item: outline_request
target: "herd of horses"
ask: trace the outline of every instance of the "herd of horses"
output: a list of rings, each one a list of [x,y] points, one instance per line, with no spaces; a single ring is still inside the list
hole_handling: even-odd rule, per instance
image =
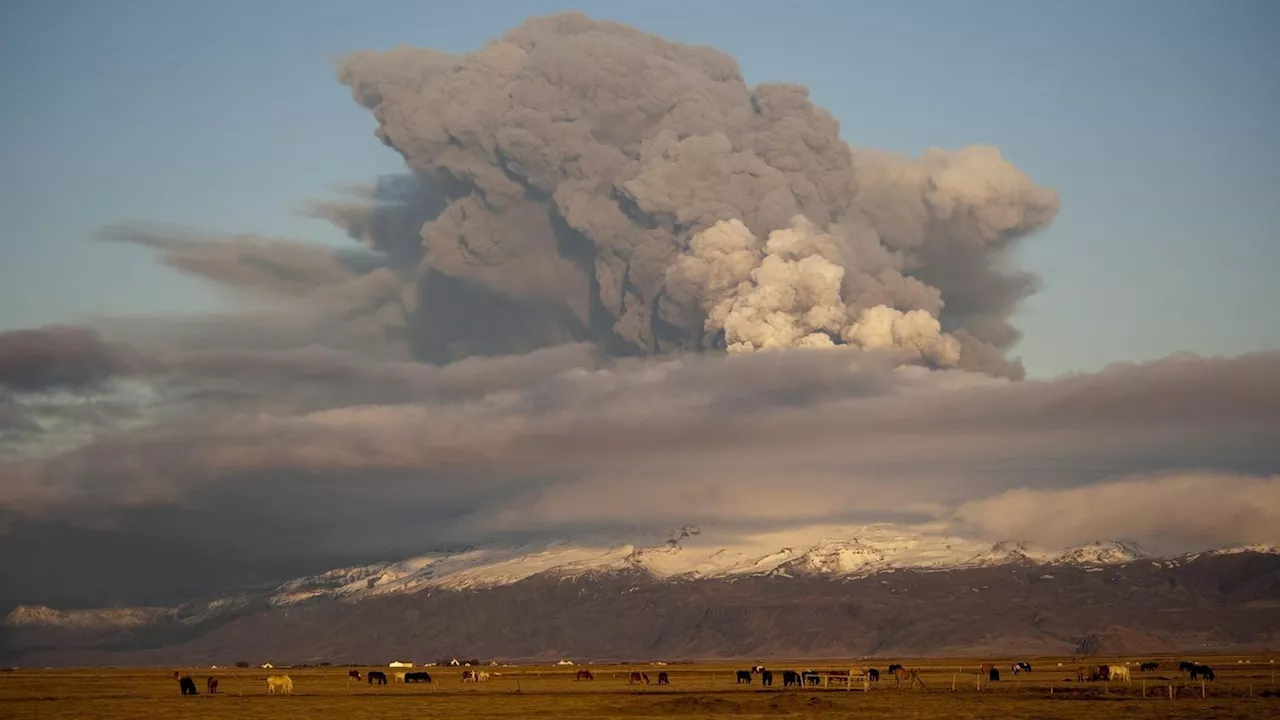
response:
[[[422,671],[411,672],[406,671],[402,672],[395,672],[391,675],[396,683],[431,683],[432,679],[429,673]],[[388,681],[386,674],[380,671],[368,671],[367,676],[367,683],[371,685],[375,684],[386,685]],[[359,670],[352,669],[348,670],[348,686],[353,680],[359,683],[363,679]],[[475,676],[474,671],[466,671],[463,675],[464,682],[470,679],[468,675]],[[488,679],[488,673],[483,673],[484,681]]]
[[[651,679],[647,672],[639,671],[631,671],[628,676],[628,684],[640,684],[647,685],[651,684]],[[589,670],[584,669],[576,671],[575,681],[594,681],[595,675]],[[663,671],[658,673],[657,678],[657,685],[670,685],[670,678],[667,672]]]
[[[881,673],[877,668],[864,667],[859,669],[820,671],[810,670],[783,670],[782,677],[784,687],[826,686],[833,681],[843,682],[851,687],[856,679],[867,683],[880,681]],[[1131,681],[1130,667],[1127,663],[1112,665],[1092,665],[1076,667],[1076,681],[1083,682]],[[752,684],[754,676],[759,675],[761,686],[773,686],[774,672],[759,664],[748,670],[735,670],[735,684]],[[905,680],[911,686],[925,686],[918,669],[910,669],[896,663],[888,666],[886,672],[893,677],[898,686]],[[1179,672],[1189,675],[1191,680],[1215,680],[1213,669],[1198,662],[1183,661],[1178,664]],[[387,673],[372,670],[363,675],[359,670],[349,669],[347,683],[365,681],[369,684],[387,685]],[[289,675],[271,675],[266,678],[269,693],[293,693],[293,683]],[[395,683],[432,683],[430,673],[423,671],[392,673]],[[198,695],[194,679],[174,670],[173,677],[178,680],[182,696]],[[486,671],[463,670],[462,682],[485,682],[491,678]],[[982,664],[978,671],[992,682],[1000,681],[1000,669],[990,664]],[[642,671],[630,671],[627,684],[651,684],[649,673]],[[1028,662],[1015,662],[1010,669],[1014,675],[1033,672]],[[596,678],[590,670],[581,669],[576,672],[575,681],[592,681]],[[212,695],[218,692],[218,678],[210,676],[206,681],[206,692]],[[1160,669],[1159,662],[1142,662],[1137,665],[1141,673]],[[657,685],[670,685],[669,673],[662,671],[657,674]]]

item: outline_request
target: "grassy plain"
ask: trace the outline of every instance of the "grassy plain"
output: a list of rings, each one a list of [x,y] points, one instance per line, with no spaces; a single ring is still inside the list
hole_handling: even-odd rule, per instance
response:
[[[198,668],[17,670],[0,673],[0,717],[10,720],[76,718],[115,720],[142,718],[190,719],[331,718],[383,720],[423,716],[477,720],[489,718],[703,718],[850,717],[901,720],[942,717],[951,720],[982,718],[1102,719],[1107,718],[1228,718],[1245,720],[1280,717],[1280,689],[1272,656],[1209,656],[1195,658],[1214,667],[1219,677],[1204,686],[1207,694],[1176,671],[1176,659],[1157,658],[1162,668],[1145,674],[1133,670],[1133,683],[1081,684],[1074,682],[1076,663],[1064,658],[1028,658],[1035,672],[1016,677],[1007,671],[1012,659],[990,660],[1002,669],[1002,681],[977,688],[977,660],[905,660],[904,665],[919,668],[928,690],[900,688],[887,676],[865,693],[836,687],[797,690],[782,687],[781,669],[846,669],[863,663],[844,661],[785,660],[767,663],[776,674],[773,688],[760,687],[758,675],[750,686],[735,684],[733,671],[751,664],[591,665],[595,681],[574,681],[575,668],[536,666],[484,668],[495,674],[488,683],[462,683],[459,668],[427,667],[436,681],[430,685],[386,685],[348,684],[345,667],[276,669],[202,669]],[[267,695],[265,677],[272,673],[288,674],[295,682],[292,696]],[[628,672],[643,669],[655,681],[663,669],[671,675],[670,687],[628,685]],[[178,669],[195,679],[201,695],[182,698],[171,672]],[[205,695],[205,679],[212,674],[220,679],[219,695]],[[889,661],[874,662],[882,671]],[[1092,664],[1115,659],[1093,658]]]

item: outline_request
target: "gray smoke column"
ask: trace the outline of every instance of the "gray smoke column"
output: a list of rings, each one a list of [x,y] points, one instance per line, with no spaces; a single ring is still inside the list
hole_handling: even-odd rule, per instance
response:
[[[379,139],[402,154],[419,185],[392,192],[380,220],[371,203],[328,204],[315,209],[367,243],[417,267],[411,310],[416,354],[434,363],[587,339],[620,354],[806,346],[892,348],[925,362],[1018,377],[1022,366],[1003,354],[1019,338],[1007,317],[1035,286],[1034,277],[996,269],[1015,240],[1049,224],[1058,210],[1057,194],[1036,185],[991,147],[928,151],[916,160],[846,146],[834,117],[811,103],[804,86],[776,83],[747,86],[734,59],[713,49],[675,44],[620,24],[571,13],[533,19],[467,56],[409,47],[351,54],[340,62],[339,77],[377,118]],[[420,255],[406,245],[406,228],[419,223]]]

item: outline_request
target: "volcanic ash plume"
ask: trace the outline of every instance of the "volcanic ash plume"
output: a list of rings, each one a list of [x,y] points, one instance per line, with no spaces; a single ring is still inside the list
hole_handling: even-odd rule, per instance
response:
[[[895,350],[935,366],[954,366],[961,355],[958,341],[942,332],[940,323],[926,310],[916,309],[904,312],[882,304],[862,308],[841,298],[845,269],[838,244],[802,216],[795,216],[792,227],[773,231],[762,246],[743,223],[737,220],[721,221],[692,237],[689,254],[678,259],[667,272],[668,289],[690,288],[684,295],[700,298],[708,332],[722,331],[730,354],[764,349],[795,347],[822,348],[844,344],[870,350]]]
[[[734,59],[712,49],[674,44],[629,27],[572,13],[533,19],[475,52],[460,56],[409,47],[350,55],[339,66],[339,77],[377,118],[379,139],[402,154],[419,187],[394,188],[395,203],[381,205],[385,218],[358,202],[331,203],[316,210],[407,268],[414,286],[406,296],[415,353],[434,363],[469,355],[514,352],[585,339],[620,354],[830,345],[908,350],[924,362],[1017,377],[1022,368],[1003,354],[1019,337],[1007,318],[1035,284],[1028,274],[999,270],[1013,241],[1048,224],[1057,212],[1057,193],[1037,186],[990,147],[929,151],[916,160],[848,147],[834,118],[811,102],[804,86],[776,83],[747,86]]]

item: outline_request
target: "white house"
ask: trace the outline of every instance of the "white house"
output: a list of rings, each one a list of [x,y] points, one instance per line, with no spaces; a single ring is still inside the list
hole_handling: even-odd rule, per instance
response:
[[[575,664],[571,661],[566,659],[562,659],[555,664],[561,666],[572,666]]]
[[[414,663],[410,661],[391,661],[388,666],[394,668],[410,668],[414,667]]]

